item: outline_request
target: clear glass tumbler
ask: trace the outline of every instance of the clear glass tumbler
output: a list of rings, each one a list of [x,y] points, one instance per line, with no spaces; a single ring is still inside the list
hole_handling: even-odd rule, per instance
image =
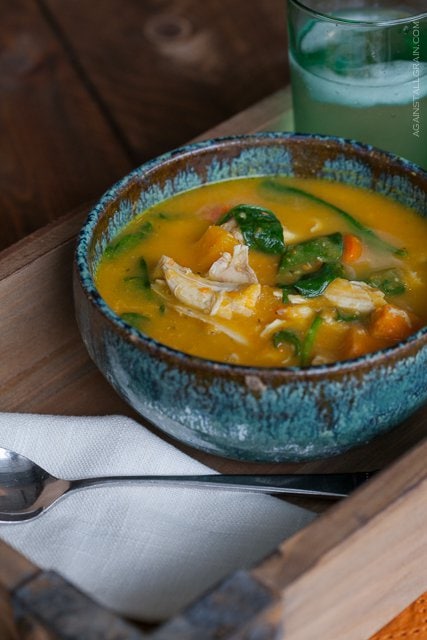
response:
[[[406,158],[427,170],[427,0],[288,0],[289,54],[294,112],[295,131],[336,135],[368,143]]]

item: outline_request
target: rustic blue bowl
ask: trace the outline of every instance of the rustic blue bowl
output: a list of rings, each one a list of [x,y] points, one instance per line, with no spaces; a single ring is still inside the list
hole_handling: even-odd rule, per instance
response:
[[[219,363],[191,356],[163,345],[124,322],[107,305],[96,290],[93,275],[107,243],[137,214],[177,193],[208,183],[241,176],[278,175],[323,178],[370,189],[416,209],[424,216],[427,211],[427,173],[408,162],[365,145],[330,137],[271,133],[226,138],[189,145],[146,163],[110,189],[90,213],[78,239],[75,263],[75,307],[81,334],[91,357],[114,388],[136,411],[173,437],[195,447],[224,457],[262,461],[295,461],[329,456],[366,442],[400,422],[427,400],[427,328],[423,329],[395,347],[349,361],[307,368],[261,368]]]

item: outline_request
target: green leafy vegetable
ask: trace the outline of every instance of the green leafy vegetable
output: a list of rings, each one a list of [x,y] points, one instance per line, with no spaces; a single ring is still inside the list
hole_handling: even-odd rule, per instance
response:
[[[245,242],[249,247],[265,253],[274,254],[280,254],[284,252],[285,248],[282,225],[273,212],[265,208],[251,205],[241,204],[234,207],[223,216],[216,224],[220,225],[234,218],[242,233]]]
[[[322,316],[317,315],[313,321],[307,333],[303,342],[301,356],[301,366],[308,366],[311,360],[311,356],[316,338],[317,338],[318,332],[323,322]]]
[[[342,277],[343,271],[341,264],[337,263],[333,264],[324,264],[317,272],[302,277],[292,286],[302,295],[308,298],[316,297],[322,294],[327,287],[335,278]]]
[[[294,286],[290,285],[280,285],[279,283],[278,287],[282,290],[282,300],[285,304],[289,302],[289,295],[297,295],[298,293]]]
[[[386,295],[393,296],[402,294],[406,291],[406,287],[402,273],[399,269],[393,268],[383,270],[374,273],[367,279],[367,283],[380,290]]]
[[[126,322],[131,325],[137,328],[140,328],[141,323],[148,321],[149,319],[148,317],[142,314],[135,312],[126,312],[121,314],[121,318]]]
[[[341,259],[343,252],[343,238],[342,234],[337,232],[329,235],[319,236],[297,244],[289,245],[283,255],[279,266],[278,279],[278,283],[291,284],[298,280],[302,274],[313,271],[324,263],[336,263]]]
[[[275,348],[280,349],[284,343],[291,344],[294,350],[295,355],[299,356],[301,352],[301,342],[297,335],[293,332],[289,330],[282,330],[274,334],[272,338]]]
[[[142,256],[139,260],[139,271],[138,275],[124,277],[125,282],[132,282],[136,284],[139,288],[144,289],[150,289],[151,285],[148,270],[148,268],[145,260]]]
[[[284,195],[297,195],[317,204],[323,206],[336,213],[354,230],[362,237],[372,245],[398,256],[404,256],[408,254],[405,249],[396,247],[381,238],[372,230],[360,222],[347,212],[339,207],[305,190],[285,184],[276,180],[268,179],[260,182],[260,189],[277,199]]]
[[[146,221],[141,226],[139,230],[131,234],[127,234],[112,242],[107,246],[104,252],[104,257],[110,259],[114,258],[135,247],[151,233],[153,229],[152,222]]]

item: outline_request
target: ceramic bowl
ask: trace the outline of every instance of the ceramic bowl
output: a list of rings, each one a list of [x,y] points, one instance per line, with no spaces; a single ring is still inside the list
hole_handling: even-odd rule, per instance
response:
[[[93,275],[106,245],[133,217],[155,204],[181,192],[203,184],[241,176],[276,175],[323,178],[370,189],[416,209],[427,216],[427,173],[403,160],[365,145],[332,137],[271,133],[223,138],[186,146],[144,164],[110,189],[90,213],[78,238],[74,277],[76,314],[82,337],[91,357],[112,386],[136,411],[174,438],[200,449],[225,457],[258,461],[296,461],[334,455],[367,441],[396,425],[427,400],[427,328],[423,329],[398,345],[354,360],[306,368],[261,368],[220,363],[188,355],[163,345],[126,324],[107,305],[96,290]]]

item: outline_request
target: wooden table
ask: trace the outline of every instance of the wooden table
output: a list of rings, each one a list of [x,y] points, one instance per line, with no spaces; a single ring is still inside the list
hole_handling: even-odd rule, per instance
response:
[[[265,0],[261,3],[229,0],[225,13],[224,4],[214,0],[145,0],[100,0],[64,2],[60,0],[0,0],[0,155],[0,244],[4,248],[21,239],[0,254],[0,294],[2,349],[0,410],[75,413],[131,412],[115,395],[89,361],[74,325],[70,284],[70,267],[75,235],[87,210],[85,203],[99,196],[104,189],[143,160],[188,140],[285,84],[287,77],[285,54],[285,17],[282,0]],[[425,454],[426,417],[422,411],[391,434],[332,461],[335,470],[383,466],[387,470],[356,495],[326,513],[307,529],[285,543],[275,555],[250,574],[233,578],[224,588],[230,601],[244,583],[261,585],[271,606],[252,611],[260,630],[279,628],[282,594],[286,604],[287,638],[324,640],[366,638],[426,589],[427,559],[423,534],[427,527]],[[223,134],[286,128],[290,93],[282,90],[222,124],[215,132]],[[38,569],[0,544],[0,584],[19,597],[24,583],[33,581]],[[361,567],[360,556],[377,548],[376,539],[386,539],[391,548],[379,550],[383,564]],[[221,471],[240,471],[243,466],[181,448]],[[323,462],[281,466],[281,470],[322,470]],[[182,621],[177,621],[159,637],[172,638]],[[369,582],[382,589],[373,600]],[[347,572],[351,572],[354,590],[348,590]],[[334,611],[333,600],[340,601],[340,612]],[[271,465],[258,466],[261,471],[270,471]]]
[[[225,7],[221,0],[119,0],[0,0],[0,249],[5,247],[83,203],[96,198],[117,179],[145,160],[187,141],[280,88],[288,81],[284,0],[228,0]]]

